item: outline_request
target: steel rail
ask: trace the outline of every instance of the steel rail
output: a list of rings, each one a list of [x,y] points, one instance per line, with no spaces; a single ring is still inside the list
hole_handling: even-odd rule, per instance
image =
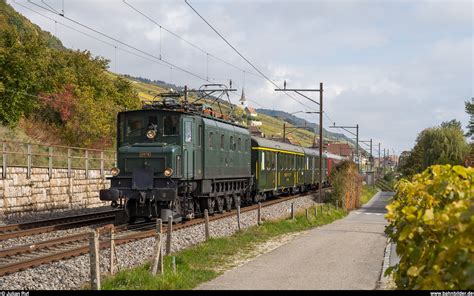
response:
[[[31,268],[40,265],[75,257],[89,253],[89,247],[87,241],[89,237],[89,233],[81,233],[65,237],[9,249],[0,250],[0,260],[7,258],[28,254],[40,253],[45,251],[52,250],[52,252],[38,257],[28,258],[25,260],[11,262],[4,265],[0,266],[0,276]],[[143,223],[145,224],[125,225],[116,227],[117,235],[114,240],[116,245],[120,245],[139,240],[156,236],[156,223]],[[316,193],[312,191],[304,193],[268,200],[262,203],[262,208]],[[204,218],[198,218],[173,225],[174,231],[202,224],[204,224]],[[219,220],[237,215],[237,209],[213,215],[208,218],[211,221]],[[99,249],[105,249],[110,248],[110,240],[105,239],[99,242]],[[252,211],[258,209],[258,204],[254,204],[241,209],[241,213]],[[163,232],[167,232],[166,224],[163,228]],[[101,232],[107,233],[107,226]]]

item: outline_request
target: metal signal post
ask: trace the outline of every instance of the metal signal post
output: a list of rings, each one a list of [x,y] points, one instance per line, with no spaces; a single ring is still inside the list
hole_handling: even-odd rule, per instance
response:
[[[360,174],[360,165],[359,146],[359,127],[358,123],[356,126],[336,126],[334,122],[333,126],[329,126],[329,128],[340,128],[350,133],[355,136],[356,144],[356,153],[358,169],[358,170]],[[355,129],[356,131],[356,133],[352,133],[354,132],[347,130],[350,129]]]
[[[321,81],[319,89],[290,89],[286,88],[286,82],[285,80],[283,89],[279,88],[275,89],[275,91],[293,92],[314,103],[319,105],[319,112],[306,112],[309,113],[315,113],[319,114],[319,187],[319,198],[318,202],[321,203],[322,201],[322,172],[323,174],[322,165],[322,161],[323,139],[323,84]],[[319,102],[318,102],[303,94],[303,92],[319,92]]]

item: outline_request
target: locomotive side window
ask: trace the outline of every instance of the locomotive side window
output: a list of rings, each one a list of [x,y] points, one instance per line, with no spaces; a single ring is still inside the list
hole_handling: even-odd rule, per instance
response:
[[[233,136],[230,136],[229,145],[230,143],[229,148],[231,150],[235,150],[234,144],[234,140]]]
[[[199,131],[198,140],[198,146],[201,147],[202,145],[203,129],[202,125],[199,125],[199,128],[198,133]]]
[[[241,139],[239,136],[238,141],[237,148],[239,151],[242,150],[241,143]]]
[[[179,116],[173,115],[163,116],[163,136],[173,136],[178,135],[179,125]]]
[[[221,140],[220,145],[221,149],[224,149],[224,136],[225,138],[224,134],[221,134]]]
[[[213,132],[209,132],[208,145],[211,150],[213,147]]]
[[[184,139],[186,143],[191,143],[192,141],[192,122],[187,122],[189,121],[185,122],[185,139]]]

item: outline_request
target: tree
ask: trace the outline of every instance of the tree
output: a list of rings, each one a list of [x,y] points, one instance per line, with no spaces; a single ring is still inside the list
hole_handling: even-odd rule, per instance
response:
[[[470,118],[468,126],[467,125],[468,131],[466,135],[467,137],[471,137],[471,140],[474,140],[474,98],[471,98],[471,102],[467,101],[465,103],[465,110],[470,116]]]
[[[435,164],[441,164],[462,165],[469,150],[469,147],[464,137],[460,122],[456,120],[452,120],[448,122],[443,122],[440,126],[429,128],[424,130],[418,135],[415,146],[410,152],[400,170],[404,175],[409,176],[421,172],[428,167]]]

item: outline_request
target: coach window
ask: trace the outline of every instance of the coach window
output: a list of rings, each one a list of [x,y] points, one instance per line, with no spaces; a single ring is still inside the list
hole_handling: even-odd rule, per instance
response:
[[[234,147],[234,140],[233,136],[230,136],[229,141],[229,150],[235,150]]]
[[[261,169],[262,171],[265,170],[265,152],[262,151],[261,154]]]
[[[221,149],[224,149],[224,138],[225,138],[224,134],[221,134],[221,140],[220,145]]]
[[[179,116],[171,115],[169,116],[164,116],[163,119],[163,136],[173,136],[178,135],[179,123]]]
[[[238,141],[237,148],[239,151],[242,150],[241,143],[241,139],[239,136]]]

